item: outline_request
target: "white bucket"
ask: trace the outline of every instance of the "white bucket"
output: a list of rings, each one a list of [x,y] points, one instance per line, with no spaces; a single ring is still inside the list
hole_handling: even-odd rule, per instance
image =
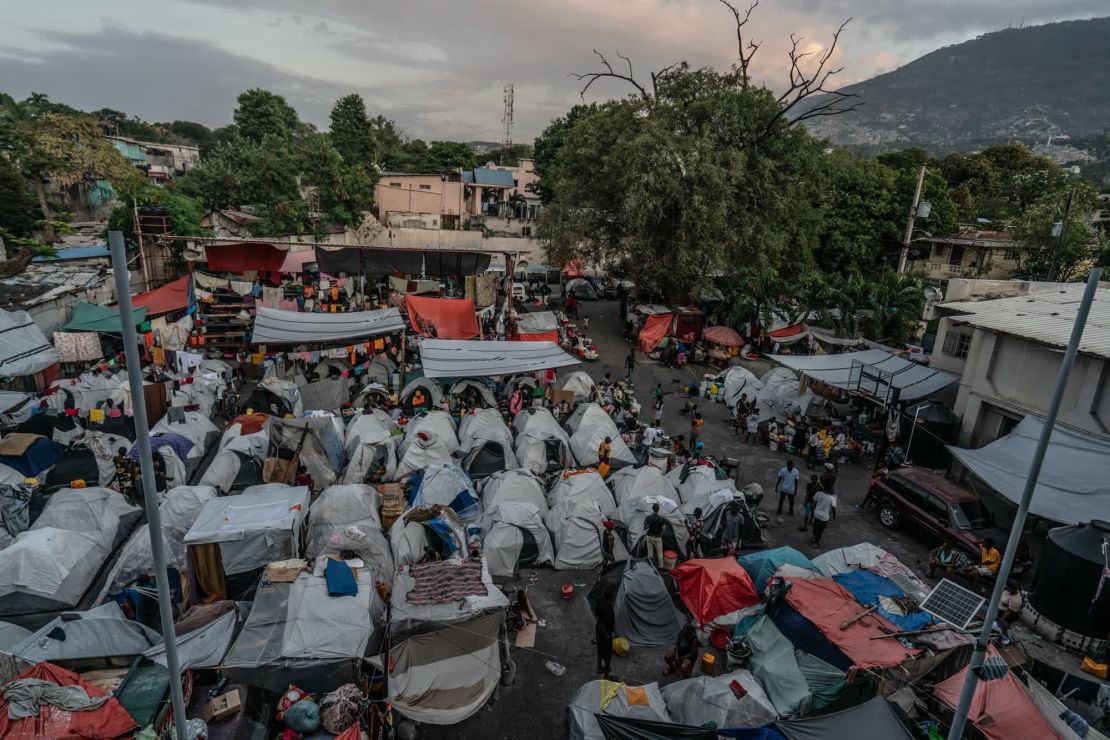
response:
[[[769,440],[769,450],[773,452],[777,451],[779,446],[777,440],[771,439],[773,440]]]

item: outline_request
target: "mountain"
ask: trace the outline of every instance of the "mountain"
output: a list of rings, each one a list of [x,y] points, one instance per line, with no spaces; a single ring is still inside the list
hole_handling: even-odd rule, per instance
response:
[[[900,68],[842,89],[859,95],[859,111],[836,116],[811,119],[807,124],[816,135],[827,136],[838,144],[879,151],[917,146],[939,153],[955,150],[974,150],[997,143],[1018,142],[1046,147],[1057,161],[1084,161],[1086,153],[1067,145],[1067,137],[1091,137],[1110,127],[1110,17],[1011,29],[990,33],[966,42],[936,50]],[[1050,137],[1061,137],[1050,146]]]

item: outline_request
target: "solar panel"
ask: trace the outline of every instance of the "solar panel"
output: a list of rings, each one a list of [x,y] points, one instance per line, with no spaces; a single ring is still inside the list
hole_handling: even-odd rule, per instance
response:
[[[965,629],[981,608],[986,599],[976,593],[961,586],[948,579],[942,579],[933,590],[929,593],[919,607],[939,619],[960,629]]]

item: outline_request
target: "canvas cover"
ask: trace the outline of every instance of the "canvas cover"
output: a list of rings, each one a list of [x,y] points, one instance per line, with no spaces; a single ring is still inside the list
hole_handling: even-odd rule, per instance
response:
[[[389,308],[370,311],[338,313],[320,313],[282,310],[261,306],[256,307],[251,340],[253,344],[303,344],[307,342],[328,342],[353,340],[399,332],[404,329],[404,323],[397,308]]]
[[[635,687],[605,680],[593,680],[584,684],[571,701],[569,708],[569,740],[608,740],[598,723],[596,715],[671,722],[666,703],[657,682]]]
[[[139,726],[114,696],[98,707],[84,711],[67,711],[57,708],[41,711],[35,716],[12,720],[9,716],[8,702],[0,693],[0,738],[81,738],[103,740],[128,736],[138,730]],[[102,697],[110,693],[85,681],[76,673],[44,661],[31,667],[14,678],[46,681],[61,686],[79,686],[91,698]]]
[[[414,331],[425,336],[461,340],[472,339],[481,335],[476,316],[474,302],[468,299],[439,298],[405,295],[405,303],[409,321]]]
[[[410,419],[404,428],[404,438],[400,448],[400,453],[403,458],[418,432],[429,432],[437,434],[452,454],[458,450],[458,435],[454,419],[449,413],[436,409],[418,414]],[[414,380],[406,389],[413,388]],[[434,386],[438,388],[438,383]]]
[[[564,471],[556,480],[547,494],[548,507],[552,509],[565,502],[574,503],[593,503],[606,517],[614,515],[616,508],[612,495],[599,473],[591,469],[574,469]]]
[[[290,419],[272,419],[270,437],[271,444],[298,455],[300,463],[311,477],[314,486],[319,489],[335,483],[346,462],[344,447],[342,422],[337,416],[323,415]]]
[[[579,465],[597,465],[599,460],[598,455],[598,448],[605,438],[609,436],[611,446],[610,463],[611,469],[617,470],[627,465],[635,464],[635,457],[624,441],[611,417],[596,403],[581,403],[567,421],[567,430],[571,433],[570,447]]]
[[[745,635],[752,650],[751,671],[765,691],[780,717],[803,716],[823,708],[836,699],[844,685],[845,674],[829,664],[796,648],[768,616],[759,616]]]
[[[662,575],[652,563],[643,559],[631,559],[624,566],[614,605],[617,635],[627,638],[631,645],[663,647],[673,645],[686,620],[672,600]]]
[[[483,550],[492,578],[512,578],[522,558],[527,554],[531,556],[528,565],[553,565],[555,555],[550,536],[543,522],[543,513],[534,504],[523,502],[502,502],[488,511],[482,520]]]
[[[570,373],[557,382],[557,389],[573,392],[575,403],[581,403],[596,397],[597,391],[597,386],[589,374],[583,371],[576,371]]]
[[[238,621],[237,611],[228,611],[212,621],[188,632],[176,636],[175,640],[177,649],[180,670],[214,668],[219,666],[231,645],[235,634]],[[165,642],[160,640],[159,643],[146,651],[143,656],[165,668],[167,664]]]
[[[579,360],[565,352],[555,342],[526,341],[468,340],[434,339],[420,339],[420,350],[425,376],[435,378],[484,377],[498,375],[511,375],[579,364]]]
[[[958,380],[957,376],[919,364],[881,349],[871,349],[863,351],[817,355],[773,355],[768,358],[795,372],[835,387],[854,391],[853,372],[857,378],[861,370],[869,374],[890,379],[891,385],[899,391],[899,398],[902,402],[913,401],[925,398],[945,388]]]
[[[491,475],[482,482],[481,496],[483,504],[487,512],[491,512],[499,506],[508,503],[525,503],[534,506],[543,516],[549,509],[545,495],[543,481],[535,475],[525,470],[506,470]]]
[[[299,533],[308,511],[310,494],[309,488],[270,484],[249,487],[240,495],[208,500],[184,539],[185,546],[212,543],[219,543],[224,573],[230,575],[245,573],[264,566],[271,562],[301,556]]]
[[[718,676],[700,676],[675,682],[663,687],[661,691],[671,718],[677,723],[699,727],[713,721],[718,728],[757,727],[770,723],[778,717],[773,704],[761,685],[748,670],[742,669]],[[738,698],[730,687],[733,680],[745,688],[745,695]]]
[[[381,501],[377,490],[373,485],[331,485],[323,491],[312,505],[312,514],[309,518],[305,549],[305,558],[312,559],[324,554],[337,555],[344,551],[352,551],[370,567],[375,578],[383,578],[387,583],[392,580],[393,566],[392,552],[382,528],[380,513]]]
[[[26,311],[16,311],[12,312],[0,310],[0,336],[3,340],[0,344],[0,377],[17,377],[33,375],[60,362],[58,353]]]
[[[453,384],[448,392],[448,396],[451,401],[453,408],[457,408],[460,401],[470,395],[472,391],[477,394],[479,399],[487,408],[496,409],[498,405],[497,400],[490,386],[485,382],[470,378],[465,378]]]
[[[716,618],[759,603],[759,597],[746,571],[732,558],[713,559],[692,559],[678,565],[670,572],[679,589],[680,597],[693,617],[702,625],[711,622]]]
[[[820,716],[800,719],[779,720],[776,724],[779,731],[789,740],[825,740],[829,738],[852,738],[856,740],[909,740],[915,736],[904,726],[887,700],[881,697],[877,697],[852,708]],[[1039,735],[1041,739],[1051,735]],[[1020,736],[1010,735],[1015,739]]]
[[[711,497],[721,491],[736,493],[735,483],[728,475],[727,471],[712,460],[699,460],[689,462],[675,467],[666,474],[666,479],[677,492],[685,512],[690,515],[695,508],[701,508],[704,516],[709,510]]]
[[[127,618],[117,603],[110,602],[87,611],[67,612],[66,620],[56,616],[12,648],[9,652],[18,659],[30,663],[67,661],[138,656],[162,641],[157,632],[136,621]]]
[[[503,614],[495,612],[477,617],[461,624],[449,625],[437,630],[413,636],[392,644],[389,655],[390,671],[388,685],[388,700],[401,714],[415,721],[429,724],[446,725],[458,723],[476,713],[491,696],[500,678],[500,661],[498,640]]]
[[[514,419],[514,428],[516,432],[515,453],[519,466],[536,474],[543,474],[568,467],[574,464],[569,437],[547,409],[537,409],[531,408],[520,411]]]
[[[587,500],[581,501],[565,500],[550,510],[544,518],[545,524],[552,533],[556,552],[554,567],[558,570],[585,569],[595,568],[603,562],[602,546],[603,522],[605,518],[595,502]],[[617,537],[614,544],[614,555],[617,562],[627,559],[627,551]]]
[[[345,452],[348,462],[341,476],[341,482],[345,484],[358,484],[366,482],[376,482],[395,479],[398,462],[397,453],[397,444],[401,437],[392,433],[396,427],[388,415],[378,409],[374,409],[372,413],[356,415],[347,426],[345,437]]]
[[[645,317],[644,323],[639,333],[640,350],[646,354],[652,352],[669,332],[673,317],[671,313],[652,314]]]
[[[473,482],[467,473],[456,464],[452,463],[437,463],[429,466],[412,479],[408,497],[409,507],[426,506],[446,506],[453,510],[463,524],[476,524],[482,519],[482,506]]]
[[[748,573],[757,589],[761,592],[765,588],[769,579],[774,576],[780,567],[787,564],[810,571],[816,572],[816,568],[807,557],[797,550],[789,546],[783,546],[778,548],[746,553],[738,558],[738,562]]]
[[[424,558],[425,550],[427,546],[436,546],[442,556],[458,555],[465,547],[466,539],[465,529],[455,513],[448,507],[435,507],[434,511],[426,507],[411,509],[397,519],[390,528],[389,535],[391,550],[395,567],[399,567],[419,562]]]

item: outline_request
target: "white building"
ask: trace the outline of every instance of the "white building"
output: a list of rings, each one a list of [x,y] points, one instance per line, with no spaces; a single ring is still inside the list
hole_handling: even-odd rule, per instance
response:
[[[931,366],[961,375],[954,412],[962,418],[959,444],[968,447],[980,447],[1006,434],[1027,414],[1045,414],[1082,295],[1084,284],[1025,284],[1022,294],[1002,298],[948,302],[935,306],[939,322]],[[1110,370],[1110,286],[1099,288],[1068,383],[1057,423],[1065,427],[1110,439],[1110,398],[1103,393]]]

